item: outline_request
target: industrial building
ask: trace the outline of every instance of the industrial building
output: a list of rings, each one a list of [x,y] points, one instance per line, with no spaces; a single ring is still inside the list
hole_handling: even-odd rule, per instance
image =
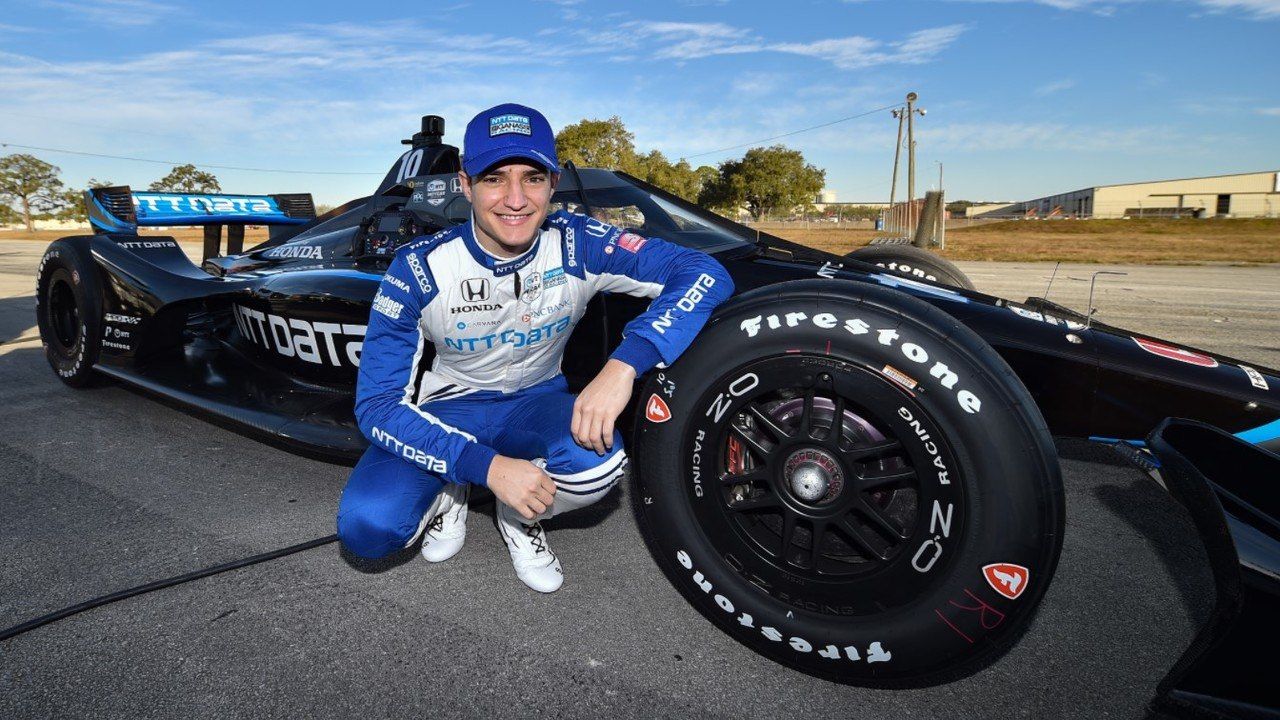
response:
[[[1280,171],[1268,171],[1203,177],[1098,186],[1021,202],[999,205],[982,205],[969,208],[968,217],[996,218],[1003,217],[1082,217],[1105,218],[1144,217],[1224,217],[1239,218],[1280,217]]]

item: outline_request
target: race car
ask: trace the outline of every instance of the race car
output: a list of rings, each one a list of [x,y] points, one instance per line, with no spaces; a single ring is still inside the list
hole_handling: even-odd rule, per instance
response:
[[[913,248],[894,261],[891,247],[880,246],[874,262],[820,252],[734,223],[622,172],[566,165],[553,204],[642,237],[658,237],[712,254],[730,271],[736,290],[681,359],[640,379],[630,425],[631,496],[641,532],[657,564],[693,607],[735,639],[786,666],[839,682],[888,687],[938,684],[978,671],[1014,645],[1054,577],[1065,524],[1063,491],[1053,435],[1106,443],[1168,490],[1193,516],[1212,563],[1218,599],[1213,615],[1162,685],[1158,702],[1163,709],[1275,707],[1277,691],[1258,674],[1240,670],[1251,646],[1267,642],[1280,592],[1280,372],[1110,326],[1039,297],[1016,302],[975,292],[950,265],[938,283],[911,270],[929,262]],[[310,196],[135,193],[125,186],[90,190],[85,199],[96,234],[62,238],[49,245],[38,270],[37,320],[48,361],[60,380],[77,388],[109,377],[298,452],[349,462],[367,447],[353,417],[354,386],[367,321],[381,279],[398,246],[469,219],[457,149],[442,142],[443,119],[429,115],[374,192],[316,217]],[[562,370],[578,388],[595,375],[646,302],[623,294],[593,298],[569,342]],[[454,308],[456,342],[534,343],[569,310],[541,305],[537,293],[527,293],[526,328],[499,339],[484,325],[483,286],[461,288],[475,302]],[[139,226],[206,225],[206,259],[197,267],[171,237],[137,234]],[[234,243],[246,224],[268,224],[271,239],[243,253]],[[215,255],[221,226],[233,227],[231,254]]]

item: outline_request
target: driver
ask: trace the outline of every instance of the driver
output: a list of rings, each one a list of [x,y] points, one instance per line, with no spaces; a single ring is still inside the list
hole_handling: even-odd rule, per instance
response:
[[[355,409],[358,426],[372,443],[348,479],[337,513],[337,531],[345,547],[368,559],[387,555],[423,537],[421,554],[432,563],[447,560],[459,551],[465,538],[468,492],[472,485],[486,485],[497,498],[495,520],[520,580],[533,590],[553,593],[563,582],[562,570],[539,521],[598,502],[621,478],[627,460],[614,423],[630,398],[636,378],[661,363],[672,363],[690,344],[715,307],[732,293],[733,285],[722,265],[704,253],[625,231],[587,216],[548,211],[560,174],[552,129],[538,110],[505,103],[476,115],[466,127],[461,185],[473,208],[469,222],[411,242],[398,250],[375,297],[361,356]],[[560,367],[566,340],[597,292],[617,292],[653,299],[648,308],[624,328],[624,337],[603,368],[577,397],[570,393]],[[436,355],[429,368],[424,360],[429,347]]]

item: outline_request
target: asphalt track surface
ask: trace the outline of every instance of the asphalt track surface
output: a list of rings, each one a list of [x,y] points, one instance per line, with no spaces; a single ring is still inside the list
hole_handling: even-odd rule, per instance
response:
[[[944,686],[917,690],[868,690],[817,680],[773,664],[733,641],[689,609],[652,563],[639,538],[623,488],[596,506],[548,523],[550,541],[563,560],[567,581],[554,596],[535,595],[518,582],[491,521],[492,504],[473,506],[467,545],[456,559],[431,567],[411,551],[383,563],[360,564],[333,545],[100,608],[0,644],[0,717],[451,717],[552,715],[570,717],[1060,717],[1127,718],[1140,716],[1158,681],[1182,651],[1213,600],[1209,575],[1187,517],[1152,481],[1087,445],[1064,442],[1060,447],[1067,497],[1068,524],[1061,564],[1036,620],[1020,644],[986,671]],[[285,453],[114,385],[83,391],[64,388],[45,365],[33,325],[33,273],[42,248],[34,243],[0,243],[0,570],[0,628],[98,595],[328,534],[347,469]],[[1233,355],[1256,364],[1279,367],[1280,267],[1128,267],[1129,277],[1107,278],[1096,299],[1101,319]],[[964,263],[979,288],[1019,299],[1041,292],[1052,265]],[[1062,267],[1050,298],[1081,309],[1087,266]]]

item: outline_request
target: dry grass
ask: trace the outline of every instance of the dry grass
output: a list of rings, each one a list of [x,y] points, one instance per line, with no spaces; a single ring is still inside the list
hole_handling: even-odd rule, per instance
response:
[[[1242,263],[1280,263],[1280,219],[1205,220],[1135,219],[1113,220],[1011,221],[987,224],[948,231],[943,255],[954,260],[1020,261],[1059,261],[1114,264],[1121,263],[1141,264],[1219,262]],[[770,230],[772,234],[819,249],[842,254],[867,244],[876,234],[870,230],[797,229],[793,230]]]
[[[1191,264],[1200,262],[1257,263],[1280,263],[1280,219],[1203,220],[1136,219],[1132,220],[1109,220],[1013,221],[985,224],[948,231],[944,256],[957,260],[1022,261],[1058,261],[1112,264]],[[877,235],[870,229],[805,229],[769,229],[771,234],[840,255],[867,244]],[[78,231],[0,231],[0,240],[11,239],[51,241]],[[144,229],[142,235],[172,235],[181,242],[199,244],[203,238],[201,228],[185,228],[163,231]],[[250,227],[246,230],[245,247],[249,247],[267,239],[267,229]]]

